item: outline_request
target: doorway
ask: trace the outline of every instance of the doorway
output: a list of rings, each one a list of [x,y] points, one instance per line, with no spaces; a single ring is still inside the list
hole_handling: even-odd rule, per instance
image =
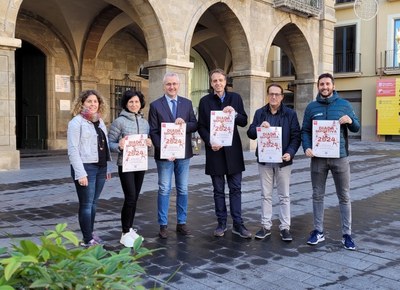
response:
[[[17,149],[47,149],[46,142],[47,135],[46,100],[46,73],[46,57],[41,51],[31,44],[22,40],[22,47],[16,50],[15,55],[16,95],[16,133]]]

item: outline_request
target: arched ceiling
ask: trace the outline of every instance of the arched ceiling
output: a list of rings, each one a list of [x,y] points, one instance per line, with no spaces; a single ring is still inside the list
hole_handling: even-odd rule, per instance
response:
[[[67,0],[48,0],[44,1],[30,0],[24,0],[21,5],[20,9],[27,12],[31,15],[34,15],[41,19],[45,19],[56,31],[56,33],[63,36],[63,38],[74,51],[74,54],[79,57],[83,52],[82,50],[87,46],[86,42],[89,32],[93,33],[93,23],[105,22],[102,34],[99,38],[100,42],[96,49],[92,54],[97,55],[103,46],[112,35],[122,29],[128,30],[142,45],[146,46],[146,42],[143,33],[137,24],[133,23],[132,19],[122,11],[116,12],[117,8],[112,6],[107,0]],[[104,19],[108,15],[111,19]],[[103,15],[99,20],[98,15]],[[113,11],[107,14],[107,10]]]

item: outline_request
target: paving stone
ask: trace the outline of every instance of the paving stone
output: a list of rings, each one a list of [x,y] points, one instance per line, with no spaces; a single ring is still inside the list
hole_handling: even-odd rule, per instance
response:
[[[175,231],[176,219],[175,207],[176,194],[173,190],[169,215],[169,238],[165,240],[158,239],[157,210],[157,173],[154,160],[150,159],[138,205],[134,226],[145,237],[144,248],[157,249],[152,256],[144,257],[141,262],[146,271],[143,283],[146,287],[163,287],[167,289],[390,289],[400,289],[399,273],[400,269],[400,211],[398,206],[400,202],[400,147],[398,143],[377,143],[353,141],[351,145],[351,195],[353,208],[353,234],[358,251],[346,251],[341,244],[341,237],[338,201],[331,175],[328,176],[325,203],[325,241],[315,246],[305,245],[312,227],[312,192],[309,169],[310,161],[301,151],[296,156],[292,170],[291,185],[292,234],[295,239],[290,243],[281,242],[279,234],[278,206],[279,202],[275,191],[273,197],[273,219],[272,235],[264,240],[246,240],[232,234],[232,219],[228,217],[228,230],[223,238],[212,237],[216,222],[210,176],[204,175],[204,154],[192,157],[190,172],[188,225],[192,229],[193,237],[189,238],[178,236]],[[66,156],[50,156],[37,158],[22,158],[20,171],[0,172],[0,247],[7,246],[23,237],[38,241],[41,234],[58,223],[67,222],[69,229],[81,236],[77,218],[78,201]],[[123,249],[121,244],[120,211],[123,201],[123,195],[114,161],[111,168],[113,178],[106,183],[99,202],[95,228],[97,233],[107,242],[107,248],[114,250]],[[254,152],[244,152],[246,169],[243,175],[242,192],[242,211],[246,226],[253,234],[260,228],[260,183]]]

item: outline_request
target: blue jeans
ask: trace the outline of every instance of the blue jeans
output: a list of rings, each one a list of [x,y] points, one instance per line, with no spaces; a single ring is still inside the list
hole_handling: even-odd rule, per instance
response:
[[[234,225],[239,225],[243,223],[241,215],[241,187],[242,173],[238,173],[234,174],[227,174],[226,179],[228,184],[229,190],[230,212]],[[215,212],[217,217],[218,223],[226,225],[227,217],[227,210],[225,198],[225,175],[211,175],[214,191]]]
[[[84,168],[87,174],[88,182],[88,186],[80,186],[78,180],[74,179],[75,174],[74,170],[71,165],[71,174],[75,184],[76,189],[79,201],[79,207],[78,216],[80,227],[82,232],[83,238],[84,243],[87,243],[93,238],[92,235],[94,227],[97,203],[98,200],[105,183],[107,171],[107,166],[99,167],[97,164],[85,163]]]
[[[158,175],[158,183],[159,187],[158,194],[158,221],[159,225],[168,225],[168,215],[170,194],[172,185],[172,175],[175,174],[175,182],[177,194],[176,203],[177,224],[186,224],[187,216],[188,194],[188,184],[189,170],[190,158],[185,159],[177,159],[174,161],[160,160],[156,160]]]
[[[336,193],[339,200],[339,207],[341,219],[342,235],[347,234],[351,235],[351,224],[352,220],[350,194],[349,195],[350,187],[350,167],[348,157],[338,158],[321,158],[313,157],[311,160],[311,178],[313,190],[313,195],[314,229],[323,232],[324,208],[324,199],[327,176],[330,169],[332,174],[336,190]]]

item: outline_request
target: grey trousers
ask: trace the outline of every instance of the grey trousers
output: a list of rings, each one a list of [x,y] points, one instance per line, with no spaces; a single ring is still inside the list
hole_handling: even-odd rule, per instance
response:
[[[339,200],[339,206],[341,221],[342,235],[347,234],[351,235],[351,204],[349,190],[350,192],[350,167],[348,157],[338,158],[323,158],[313,157],[311,160],[311,177],[313,193],[312,195],[313,201],[314,225],[314,229],[323,232],[324,208],[324,197],[325,193],[327,176],[330,169],[332,174],[336,190],[336,193]]]
[[[290,197],[289,193],[291,170],[292,166],[291,165],[280,168],[278,167],[270,167],[259,164],[258,166],[260,177],[262,193],[261,198],[261,223],[265,229],[271,229],[272,223],[272,195],[275,182],[279,201],[279,214],[280,224],[279,226],[280,230],[286,229],[290,229],[291,220],[290,209]]]

